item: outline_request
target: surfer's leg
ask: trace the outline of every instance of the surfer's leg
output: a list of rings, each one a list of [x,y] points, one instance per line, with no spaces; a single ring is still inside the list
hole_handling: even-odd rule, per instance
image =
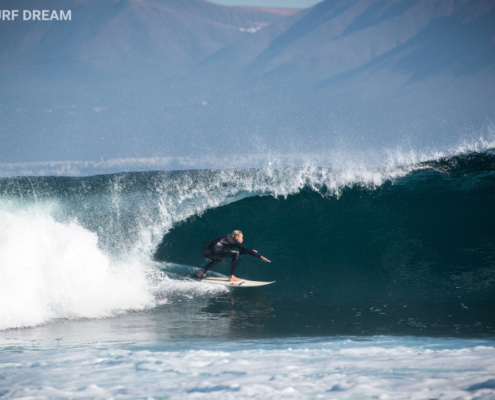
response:
[[[235,277],[234,274],[238,264],[241,253],[237,250],[224,250],[219,252],[213,253],[218,257],[220,261],[215,261],[218,259],[214,259],[202,270],[205,272],[211,268],[219,262],[224,258],[232,258],[231,265],[231,270],[229,280],[232,281],[237,281],[241,279]],[[197,277],[204,277],[200,272]],[[210,266],[213,262],[215,263]]]
[[[231,256],[232,258],[231,265],[231,269],[230,276],[234,276],[234,274],[238,264],[240,256],[240,252],[235,250],[232,250]]]
[[[204,267],[198,276],[201,275],[202,275],[203,278],[204,276],[208,270],[209,270],[219,263],[224,259],[222,258],[213,258],[215,259],[211,259],[209,263]]]
[[[230,274],[229,281],[237,281],[242,280],[234,276],[235,271],[237,267],[241,253],[239,251],[235,250],[228,250],[230,251],[226,251],[222,252],[222,257],[230,257],[232,258],[231,265],[231,269]]]

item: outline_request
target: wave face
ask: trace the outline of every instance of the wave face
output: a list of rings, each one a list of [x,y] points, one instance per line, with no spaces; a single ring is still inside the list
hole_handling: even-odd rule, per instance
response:
[[[89,318],[113,315],[124,311],[149,309],[165,304],[172,306],[177,292],[220,299],[228,293],[242,304],[265,303],[271,311],[260,316],[265,334],[368,334],[385,333],[408,334],[493,334],[495,330],[495,156],[493,151],[481,151],[402,166],[379,168],[266,168],[246,170],[135,173],[76,178],[9,178],[0,180],[0,267],[5,278],[1,280],[0,329],[34,325],[60,318]],[[255,280],[277,280],[276,284],[254,291],[235,291],[187,282],[183,277],[205,264],[200,247],[212,237],[228,233],[234,229],[242,229],[246,244],[272,260],[271,265],[245,255],[241,260],[237,275]],[[217,273],[228,274],[228,262],[224,262],[213,269]],[[220,307],[229,308],[232,301],[225,301]]]

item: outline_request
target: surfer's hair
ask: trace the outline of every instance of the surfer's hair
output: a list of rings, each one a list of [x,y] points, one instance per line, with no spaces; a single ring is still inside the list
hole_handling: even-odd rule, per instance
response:
[[[233,230],[235,231],[231,231],[233,232],[228,235],[229,236],[230,236],[234,237],[242,234],[243,233],[239,230]]]

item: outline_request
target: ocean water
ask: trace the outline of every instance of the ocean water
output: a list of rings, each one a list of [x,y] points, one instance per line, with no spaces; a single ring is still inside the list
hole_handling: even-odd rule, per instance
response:
[[[87,177],[21,177],[0,179],[0,398],[262,398],[495,399],[495,153],[490,145],[446,154],[395,156],[380,165],[350,162],[327,166],[272,166],[249,169],[125,173]],[[204,241],[241,228],[247,245],[273,261],[269,264],[243,255],[236,276],[254,280],[277,281],[266,288],[235,289],[193,282],[186,277],[206,264],[200,252]],[[226,260],[210,273],[222,277],[230,271]]]

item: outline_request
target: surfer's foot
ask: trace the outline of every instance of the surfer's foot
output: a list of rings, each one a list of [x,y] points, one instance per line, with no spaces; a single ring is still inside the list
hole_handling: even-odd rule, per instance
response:
[[[190,278],[194,279],[199,280],[203,279],[205,276],[206,275],[202,272],[201,272],[196,275],[195,274],[191,275],[190,274]]]
[[[233,275],[232,274],[229,278],[229,280],[230,282],[235,281],[240,281],[241,279],[236,277]]]

